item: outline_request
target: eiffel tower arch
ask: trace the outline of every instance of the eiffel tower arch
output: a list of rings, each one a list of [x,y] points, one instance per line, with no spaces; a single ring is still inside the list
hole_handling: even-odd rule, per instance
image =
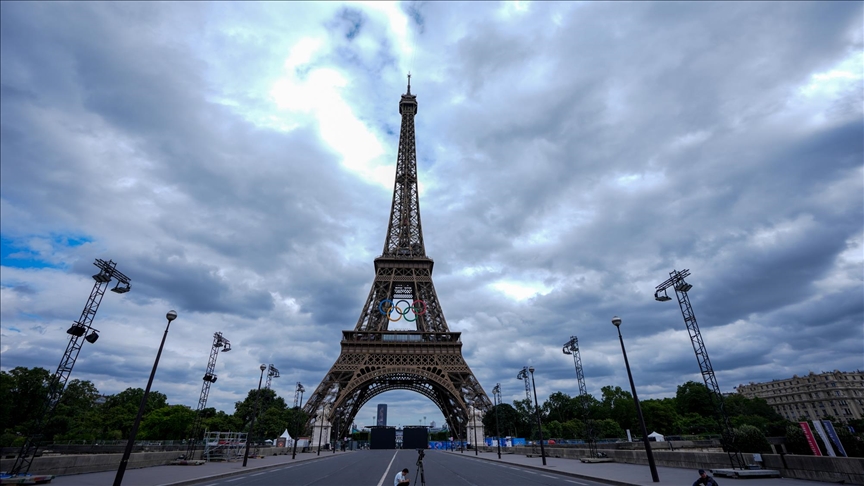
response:
[[[311,416],[319,414],[336,428],[338,437],[346,436],[354,419],[362,407],[376,396],[391,390],[410,390],[429,398],[440,410],[455,436],[465,440],[472,406],[484,411],[493,405],[462,356],[460,334],[449,330],[432,281],[433,261],[425,253],[419,206],[414,121],[418,106],[415,95],[411,94],[409,73],[407,93],[401,96],[399,111],[402,117],[393,197],[387,233],[382,254],[374,260],[375,276],[370,292],[354,329],[343,331],[340,356],[302,409]]]

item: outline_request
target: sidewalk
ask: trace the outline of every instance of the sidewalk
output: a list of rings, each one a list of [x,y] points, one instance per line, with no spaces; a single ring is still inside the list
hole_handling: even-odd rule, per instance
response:
[[[549,457],[546,458],[547,465],[543,467],[541,456],[528,457],[524,455],[503,453],[499,461],[496,452],[481,452],[476,457],[473,450],[462,453],[456,451],[447,453],[464,455],[466,458],[496,462],[502,462],[541,471],[551,471],[577,478],[624,486],[642,485],[647,486],[689,486],[699,477],[696,469],[687,469],[657,466],[659,482],[653,483],[650,468],[646,465],[639,465],[610,462],[598,463],[583,463],[579,460]],[[815,486],[833,484],[833,483],[783,478],[765,478],[737,479],[717,477],[718,483],[739,482],[748,486]]]
[[[541,457],[528,457],[524,455],[503,453],[500,461],[495,452],[481,452],[476,457],[473,450],[465,453],[445,451],[440,452],[459,455],[466,459],[496,462],[543,471],[553,472],[576,478],[624,486],[689,486],[698,478],[697,470],[657,466],[660,482],[654,483],[648,466],[610,462],[606,463],[583,463],[579,460],[547,457],[547,465],[543,466]],[[301,462],[323,460],[335,456],[332,451],[322,451],[320,457],[315,453],[298,453],[296,459],[291,460],[291,455],[269,456],[259,459],[250,458],[245,469],[240,462],[213,462],[198,466],[159,466],[137,469],[129,469],[124,473],[123,486],[181,486],[204,481],[244,474]],[[103,472],[56,477],[50,484],[60,486],[103,486],[112,484],[117,471]],[[731,481],[741,482],[749,486],[815,486],[835,484],[831,483],[783,478],[764,478],[742,479],[718,478],[718,482],[726,484]]]
[[[158,466],[135,469],[127,469],[124,474],[123,481],[123,486],[180,486],[197,482],[243,474],[286,465],[318,460],[325,460],[335,455],[332,451],[322,451],[319,457],[315,452],[303,453],[297,453],[296,458],[292,460],[291,454],[248,459],[246,468],[242,464],[242,460],[229,462],[211,462],[197,466],[193,465],[185,466],[174,465]],[[52,480],[50,484],[60,486],[104,486],[112,484],[116,475],[116,471],[111,471],[63,476],[59,476]],[[335,454],[345,454],[339,451]]]

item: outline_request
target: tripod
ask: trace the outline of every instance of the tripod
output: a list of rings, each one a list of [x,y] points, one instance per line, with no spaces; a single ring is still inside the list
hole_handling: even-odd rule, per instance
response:
[[[423,461],[425,453],[422,449],[418,449],[418,459],[416,463],[417,469],[417,473],[415,473],[415,477],[414,484],[417,485],[417,477],[419,474],[420,480],[419,486],[426,486],[425,479],[425,474],[424,470]]]

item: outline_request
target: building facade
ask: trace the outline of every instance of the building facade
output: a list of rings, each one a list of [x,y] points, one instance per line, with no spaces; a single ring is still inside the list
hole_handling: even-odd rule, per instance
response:
[[[764,399],[782,416],[792,422],[799,419],[816,420],[830,415],[842,422],[864,417],[864,372],[858,370],[851,372],[836,371],[817,374],[812,372],[805,376],[795,375],[791,378],[737,386],[737,392],[751,399],[757,397]]]

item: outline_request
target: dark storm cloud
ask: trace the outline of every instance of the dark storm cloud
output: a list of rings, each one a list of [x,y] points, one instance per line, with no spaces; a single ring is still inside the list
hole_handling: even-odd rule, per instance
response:
[[[172,328],[159,376],[171,403],[194,403],[212,332],[223,330],[237,347],[221,358],[213,405],[229,411],[255,382],[258,361],[277,364],[284,377],[278,389],[290,401],[296,380],[312,391],[338,355],[342,329],[353,329],[374,277],[373,261],[384,239],[392,186],[375,168],[395,165],[400,120],[397,103],[410,69],[419,104],[416,131],[425,243],[435,263],[435,285],[450,328],[462,332],[463,354],[488,393],[500,381],[507,401],[525,395],[516,373],[529,361],[538,368],[538,393],[576,392],[572,359],[559,351],[570,335],[578,335],[590,394],[607,385],[628,387],[611,315],[620,314],[632,366],[644,398],[670,396],[686,379],[702,379],[677,305],[653,301],[653,290],[674,269],[691,269],[692,303],[722,388],[815,370],[860,367],[864,297],[861,291],[862,161],[860,63],[862,6],[852,2],[724,3],[530,3],[523,12],[508,4],[409,3],[398,7],[312,4],[72,4],[3,2],[0,82],[3,240],[54,269],[3,268],[3,362],[52,368],[57,358],[32,359],[57,353],[90,285],[93,257],[113,258],[133,281],[132,293],[108,296],[97,320],[103,337],[83,353],[75,372],[109,394],[140,384],[150,367],[165,310],[174,306],[182,315]],[[362,137],[345,126],[327,128],[327,115],[357,119],[385,150],[358,172],[342,160],[362,149]],[[335,72],[333,87],[306,85],[303,108],[281,108],[271,91],[280,79],[305,83],[323,69]],[[369,402],[410,404],[404,423],[440,413],[414,394],[396,392]],[[295,46],[303,39],[318,42],[306,61],[285,65]],[[851,82],[825,75],[850,59],[859,73]],[[328,128],[356,151],[336,146]],[[85,239],[75,248],[62,243],[64,236]],[[405,25],[397,25],[387,16],[402,11]],[[842,343],[831,339],[840,332],[853,333]]]

